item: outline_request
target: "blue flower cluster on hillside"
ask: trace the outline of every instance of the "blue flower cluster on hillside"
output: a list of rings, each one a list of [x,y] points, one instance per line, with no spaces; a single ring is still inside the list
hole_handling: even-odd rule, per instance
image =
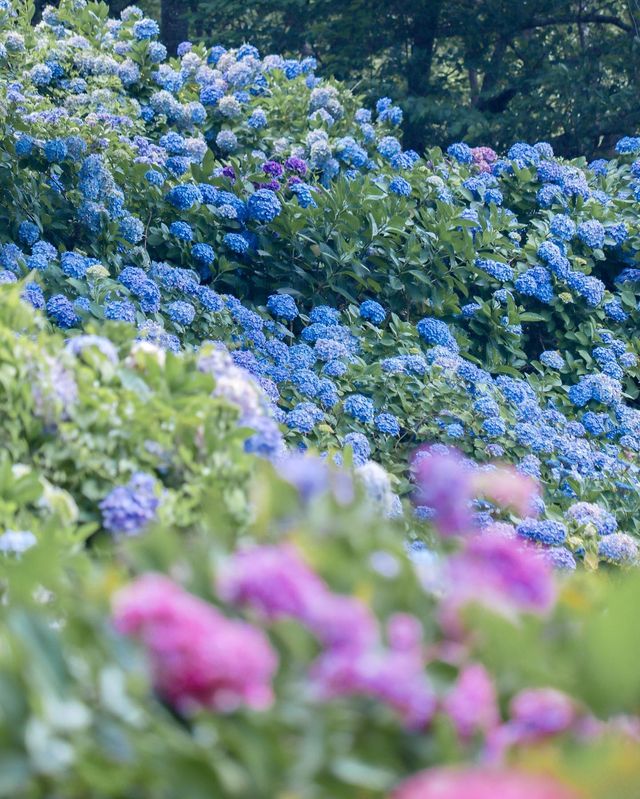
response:
[[[184,45],[173,60],[157,40],[159,26],[132,5],[116,20],[90,13],[83,2],[63,0],[59,9],[49,8],[28,36],[21,32],[17,15],[5,14],[0,31],[0,168],[4,183],[0,204],[0,283],[22,282],[22,297],[71,338],[103,322],[135,326],[139,340],[176,352],[217,341],[260,390],[269,413],[242,411],[255,431],[247,448],[271,458],[282,452],[283,436],[291,447],[315,448],[339,460],[347,447],[356,465],[375,458],[392,474],[398,494],[410,494],[409,455],[424,440],[457,447],[478,462],[501,458],[544,481],[543,519],[515,521],[514,534],[582,557],[589,515],[570,510],[586,503],[613,517],[615,525],[596,526],[603,560],[629,560],[624,546],[611,536],[638,532],[638,455],[640,448],[637,348],[633,334],[639,320],[640,263],[640,139],[621,139],[615,158],[589,164],[559,160],[548,143],[516,143],[502,159],[489,148],[458,143],[423,155],[402,149],[402,111],[383,97],[371,111],[341,85],[317,77],[315,60],[262,56],[249,44],[237,49]],[[130,490],[122,486],[105,506],[115,519]],[[496,509],[477,508],[478,519],[487,523]],[[237,374],[225,370],[230,396]]]

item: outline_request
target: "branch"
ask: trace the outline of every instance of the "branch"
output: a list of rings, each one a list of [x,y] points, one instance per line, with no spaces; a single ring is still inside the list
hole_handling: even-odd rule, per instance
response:
[[[624,22],[614,15],[596,14],[584,14],[580,15],[553,18],[546,20],[535,21],[522,27],[520,30],[524,31],[542,27],[546,27],[560,25],[576,24],[580,22],[585,23],[611,25],[631,34],[634,30],[632,26]]]
[[[543,20],[526,22],[519,26],[515,26],[510,32],[511,37],[515,37],[519,33],[545,27],[568,25],[581,23],[588,23],[602,25],[611,25],[627,33],[634,33],[634,27],[614,15],[592,13],[581,15],[566,15]],[[453,23],[449,22],[440,25],[437,35],[437,39],[451,38],[464,35],[464,28]]]

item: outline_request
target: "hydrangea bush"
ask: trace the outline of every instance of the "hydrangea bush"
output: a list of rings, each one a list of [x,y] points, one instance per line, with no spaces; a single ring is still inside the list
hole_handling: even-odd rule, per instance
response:
[[[0,586],[5,623],[0,638],[0,734],[4,743],[0,796],[103,796],[360,797],[558,796],[610,796],[615,774],[621,797],[637,786],[638,680],[633,668],[639,647],[626,610],[637,601],[638,471],[637,347],[640,138],[622,138],[612,161],[564,162],[544,143],[517,143],[504,155],[460,142],[422,155],[402,149],[401,112],[387,97],[368,110],[342,85],[317,77],[315,61],[184,43],[169,60],[156,22],[131,5],[114,21],[103,3],[63,0],[32,26],[33,4],[0,0]]]

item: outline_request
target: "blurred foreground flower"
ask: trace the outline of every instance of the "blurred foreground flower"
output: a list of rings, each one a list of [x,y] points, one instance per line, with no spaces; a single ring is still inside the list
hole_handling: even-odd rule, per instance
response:
[[[433,523],[442,536],[451,536],[472,532],[475,526],[471,503],[474,498],[483,497],[502,508],[511,508],[522,517],[534,515],[539,494],[539,487],[534,479],[509,467],[478,467],[455,450],[444,450],[439,446],[419,448],[413,459],[412,468],[416,484],[415,503],[418,507],[432,508],[433,514]]]
[[[458,769],[434,768],[420,773],[400,785],[393,793],[391,799],[577,799],[577,794],[552,779],[511,770],[493,770],[481,768]]]
[[[231,711],[243,704],[258,710],[268,708],[273,698],[271,680],[277,666],[277,656],[263,633],[246,622],[228,620],[213,606],[187,592],[168,578],[157,574],[145,574],[119,592],[114,599],[113,619],[117,630],[140,641],[149,655],[156,690],[172,705],[182,712],[189,712],[200,706],[223,712]]]

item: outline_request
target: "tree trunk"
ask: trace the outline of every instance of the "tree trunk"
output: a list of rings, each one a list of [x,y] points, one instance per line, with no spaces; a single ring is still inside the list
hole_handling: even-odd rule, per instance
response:
[[[122,11],[130,4],[129,0],[108,0],[109,10],[110,15],[114,17],[119,17]]]
[[[412,15],[412,22],[410,34],[411,46],[411,51],[406,70],[407,85],[409,95],[422,96],[428,93],[431,69],[438,32],[438,24],[445,0],[422,0],[417,6]]]
[[[33,20],[34,24],[41,20],[42,12],[44,8],[47,4],[48,0],[35,0],[35,12]]]
[[[178,45],[187,39],[188,31],[187,3],[183,0],[162,0],[161,5],[161,39],[167,48],[170,55],[175,55]]]

